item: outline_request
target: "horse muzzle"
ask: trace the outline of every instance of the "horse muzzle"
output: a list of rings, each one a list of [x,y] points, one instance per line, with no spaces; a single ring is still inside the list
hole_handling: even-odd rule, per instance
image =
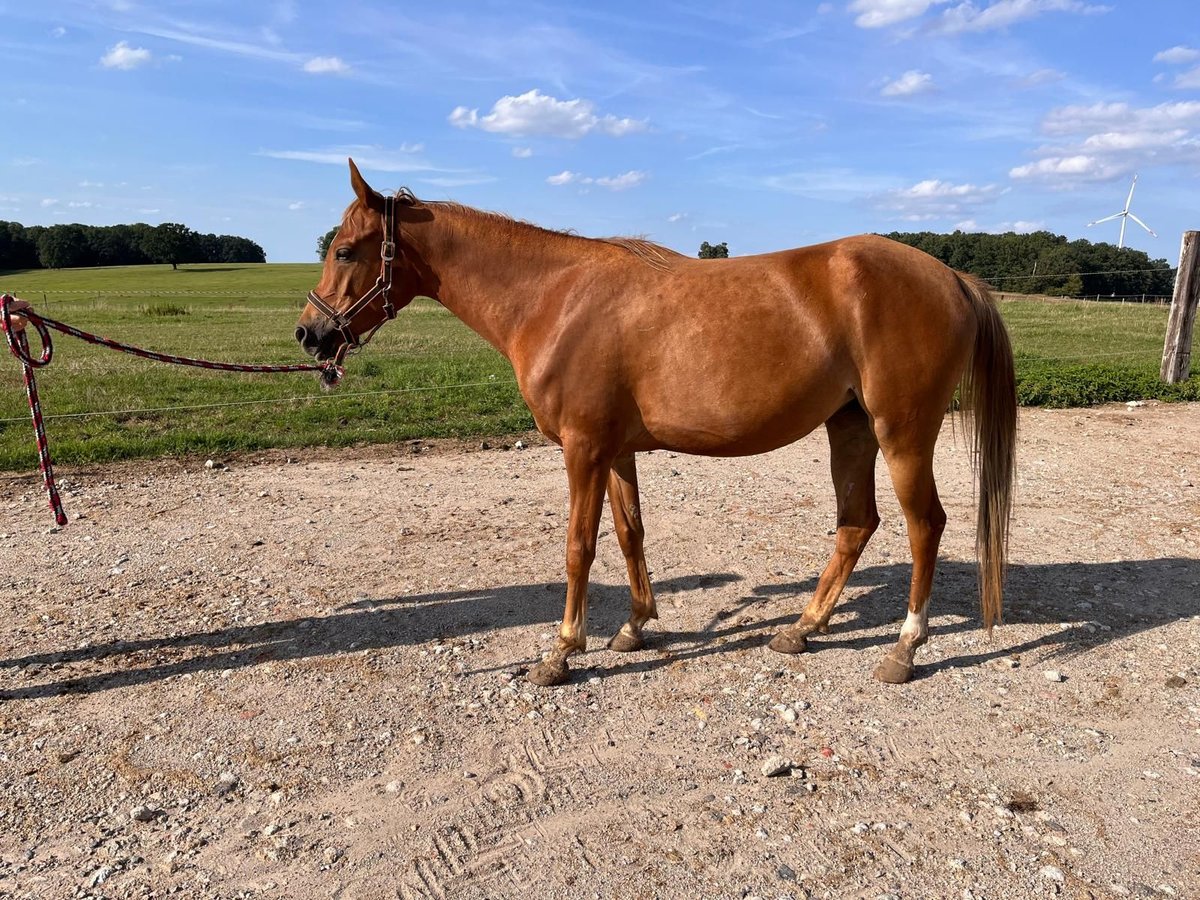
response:
[[[315,323],[310,325],[299,324],[295,331],[295,337],[304,352],[320,361],[335,359],[339,354],[344,343],[343,337],[337,329],[330,327],[324,323]]]

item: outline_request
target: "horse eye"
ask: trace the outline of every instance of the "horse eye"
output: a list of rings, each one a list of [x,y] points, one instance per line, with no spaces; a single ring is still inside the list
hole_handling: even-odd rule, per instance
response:
[[[352,255],[349,247],[343,247],[336,250],[335,258],[339,261],[346,261],[350,260]]]

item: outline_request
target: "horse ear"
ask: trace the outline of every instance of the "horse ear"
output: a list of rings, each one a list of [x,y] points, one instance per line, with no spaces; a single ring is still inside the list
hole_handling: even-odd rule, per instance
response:
[[[351,185],[357,197],[365,206],[376,211],[382,211],[385,204],[382,196],[371,188],[364,179],[352,158],[348,159]]]

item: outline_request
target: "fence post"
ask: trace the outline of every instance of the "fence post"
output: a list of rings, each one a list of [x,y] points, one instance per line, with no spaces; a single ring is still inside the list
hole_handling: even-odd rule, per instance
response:
[[[1193,329],[1200,293],[1200,231],[1185,231],[1182,236],[1179,266],[1177,272],[1169,316],[1160,373],[1160,378],[1167,383],[1177,383],[1186,380],[1190,374]]]

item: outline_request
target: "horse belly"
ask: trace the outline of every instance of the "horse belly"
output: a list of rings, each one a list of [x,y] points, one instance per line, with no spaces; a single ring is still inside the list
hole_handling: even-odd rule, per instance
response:
[[[826,361],[797,366],[801,359],[771,363],[770,354],[753,359],[743,358],[734,365],[689,368],[652,386],[645,386],[637,400],[646,434],[653,447],[701,455],[738,456],[767,452],[792,443],[817,428],[852,397],[851,380]]]

